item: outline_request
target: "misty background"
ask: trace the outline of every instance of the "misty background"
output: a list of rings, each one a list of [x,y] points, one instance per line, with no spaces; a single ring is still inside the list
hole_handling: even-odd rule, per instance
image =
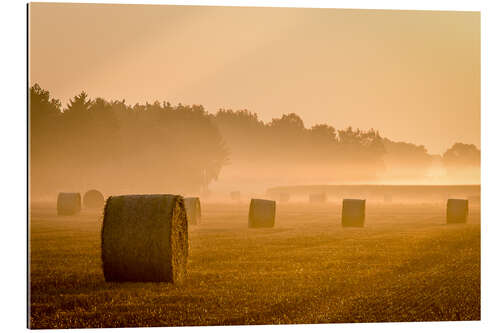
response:
[[[30,117],[31,199],[52,198],[58,191],[81,191],[95,187],[106,193],[173,193],[196,194],[208,197],[221,194],[228,196],[228,191],[235,190],[263,193],[270,186],[318,184],[480,184],[480,151],[475,145],[457,142],[441,154],[429,154],[425,147],[414,143],[393,141],[375,129],[336,128],[334,124],[317,124],[307,128],[300,116],[294,113],[287,113],[268,122],[261,121],[257,114],[247,110],[220,109],[217,113],[210,113],[201,105],[173,105],[167,102],[158,102],[130,105],[124,101],[90,97],[84,91],[75,96],[65,105],[36,83],[30,89],[29,103]]]
[[[267,123],[286,114],[294,113],[300,116],[307,128],[324,123],[339,129],[349,128],[375,129],[391,140],[409,142],[425,146],[431,154],[442,154],[456,142],[471,143],[480,149],[480,12],[333,9],[329,8],[286,8],[48,3],[32,3],[29,9],[29,82],[48,90],[65,105],[84,89],[92,98],[102,97],[108,100],[126,100],[130,105],[151,103],[157,100],[190,105],[201,104],[212,114],[220,108],[237,110],[247,109],[258,114],[259,119]]]

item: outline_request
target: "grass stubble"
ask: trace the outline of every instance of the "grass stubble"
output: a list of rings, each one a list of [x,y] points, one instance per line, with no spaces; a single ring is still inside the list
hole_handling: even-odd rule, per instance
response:
[[[472,207],[468,223],[460,225],[446,225],[445,209],[442,205],[371,205],[367,203],[366,223],[363,229],[341,228],[340,204],[315,205],[292,203],[278,205],[275,228],[271,229],[251,229],[247,228],[248,204],[228,204],[204,204],[203,225],[189,227],[188,276],[183,284],[155,283],[106,283],[102,274],[100,246],[101,217],[99,212],[83,211],[77,216],[57,216],[54,205],[33,204],[31,208],[30,235],[30,306],[29,321],[31,328],[123,327],[319,323],[383,322],[480,320],[480,209]]]

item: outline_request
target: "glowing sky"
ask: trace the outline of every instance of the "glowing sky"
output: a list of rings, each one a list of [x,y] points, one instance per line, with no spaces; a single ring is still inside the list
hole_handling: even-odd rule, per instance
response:
[[[393,11],[318,9],[162,6],[140,5],[55,4],[36,3],[30,9],[30,82],[39,84],[65,103],[73,96],[84,90],[92,97],[126,100],[129,104],[156,100],[187,104],[203,104],[211,113],[220,108],[249,109],[266,121],[290,112],[299,114],[307,126],[326,122],[337,128],[353,127],[362,129],[375,128],[390,139],[424,144],[431,153],[442,153],[456,141],[480,145],[480,14],[476,12]]]

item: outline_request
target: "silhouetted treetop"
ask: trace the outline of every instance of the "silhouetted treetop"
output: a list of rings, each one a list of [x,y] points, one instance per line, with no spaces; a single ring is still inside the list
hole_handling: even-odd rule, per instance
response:
[[[228,161],[228,153],[223,139],[217,127],[202,105],[178,105],[174,107],[166,102],[145,103],[131,106],[122,101],[108,101],[102,98],[91,99],[84,91],[74,96],[62,111],[60,101],[51,98],[49,93],[35,84],[30,90],[30,112],[32,120],[32,139],[31,143],[32,171],[34,178],[33,190],[40,188],[58,189],[71,187],[80,188],[86,184],[132,192],[139,192],[145,189],[155,189],[160,193],[187,191],[200,191],[217,178],[222,168]],[[52,127],[44,126],[44,122],[50,122]]]
[[[481,157],[480,154],[480,150],[473,144],[456,143],[444,153],[443,158],[445,165],[450,166],[479,166]]]
[[[31,113],[30,111],[30,115],[32,120],[37,121],[43,119],[51,119],[56,117],[60,115],[61,111],[61,102],[57,99],[51,98],[49,91],[42,89],[38,84],[34,84],[30,90],[29,102]]]

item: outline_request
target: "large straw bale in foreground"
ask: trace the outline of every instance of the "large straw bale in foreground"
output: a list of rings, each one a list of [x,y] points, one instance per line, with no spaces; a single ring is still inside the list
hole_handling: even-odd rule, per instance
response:
[[[185,279],[188,250],[188,229],[183,197],[175,195],[125,195],[123,196],[112,196],[107,199],[104,211],[101,240],[103,272],[106,281],[133,281],[180,282]]]
[[[354,199],[344,199],[342,207],[342,227],[363,227],[365,220],[365,212],[366,200]]]
[[[326,201],[326,193],[322,192],[320,193],[311,193],[309,196],[309,202],[312,203],[325,203]]]
[[[100,191],[93,189],[86,192],[83,197],[83,204],[85,208],[89,209],[93,209],[102,208],[104,204],[104,197]]]
[[[57,203],[57,215],[73,215],[81,211],[81,197],[80,193],[64,193],[62,192],[58,194]]]
[[[469,212],[468,200],[460,199],[448,199],[447,204],[447,224],[460,223],[466,223]]]
[[[200,199],[197,197],[187,197],[189,198],[184,198],[184,200],[186,212],[188,223],[194,225],[201,223],[201,208]]]
[[[251,199],[249,211],[248,227],[253,228],[271,228],[274,226],[275,220],[276,205],[275,201],[270,200],[256,199]]]

